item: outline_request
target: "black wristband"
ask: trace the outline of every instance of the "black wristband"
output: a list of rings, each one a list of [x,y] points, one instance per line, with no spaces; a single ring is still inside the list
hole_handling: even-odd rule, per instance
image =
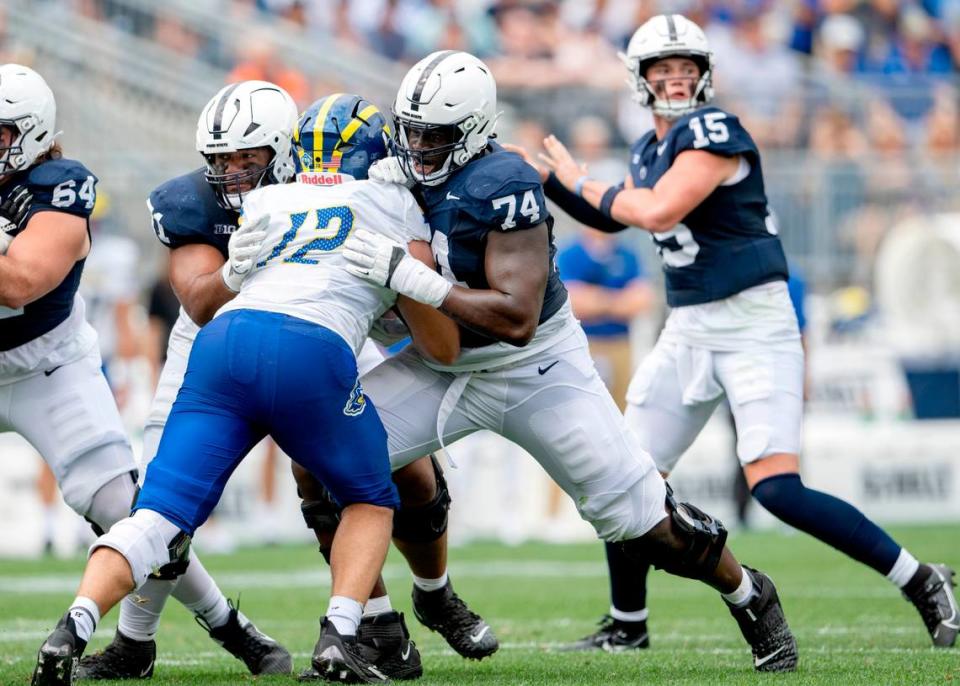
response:
[[[612,207],[616,197],[624,189],[619,184],[608,188],[603,194],[599,208],[599,211],[606,216],[612,219]]]

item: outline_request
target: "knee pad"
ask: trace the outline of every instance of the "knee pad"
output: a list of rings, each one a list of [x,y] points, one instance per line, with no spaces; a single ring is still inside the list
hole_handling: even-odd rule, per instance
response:
[[[190,537],[178,527],[159,514],[149,510],[138,510],[131,516],[121,520],[114,525],[91,546],[90,553],[100,547],[112,548],[124,556],[131,568],[135,586],[138,590],[148,578],[174,579],[185,571],[189,559]]]
[[[433,499],[427,504],[414,507],[406,507],[402,506],[395,512],[393,527],[393,537],[405,542],[414,543],[426,543],[434,541],[441,537],[447,529],[448,517],[448,512],[451,500],[446,482],[441,468],[435,456],[431,455],[431,462],[433,466],[436,480],[436,492]]]
[[[136,470],[118,476],[108,482],[97,491],[92,498],[90,507],[84,517],[98,537],[103,535],[107,531],[117,522],[129,516],[139,489],[136,484],[137,476]]]
[[[640,538],[625,542],[624,549],[629,554],[639,554],[653,563],[655,567],[676,575],[701,580],[710,578],[718,566],[728,533],[721,522],[688,503],[677,503],[673,496],[672,489],[667,485],[666,506],[669,514],[671,533],[682,542],[679,548],[675,542],[647,541],[648,536],[657,536],[653,532]]]
[[[334,532],[339,525],[342,509],[329,492],[324,487],[321,499],[317,500],[302,500],[301,505],[301,512],[307,527],[317,532]]]

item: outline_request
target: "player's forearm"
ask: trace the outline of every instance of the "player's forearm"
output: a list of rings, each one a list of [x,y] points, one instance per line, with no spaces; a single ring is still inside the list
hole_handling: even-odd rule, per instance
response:
[[[15,309],[19,309],[43,296],[53,288],[47,285],[47,279],[42,279],[37,271],[10,257],[0,255],[0,306]]]
[[[473,331],[509,344],[521,347],[529,343],[536,331],[538,322],[539,306],[543,299],[542,289],[539,298],[529,299],[526,303],[509,294],[494,290],[471,289],[455,286],[446,297],[440,309],[463,326]],[[530,302],[535,302],[538,306],[535,312],[530,306]]]
[[[210,321],[219,309],[236,295],[225,286],[219,268],[216,271],[198,276],[191,281],[184,293],[177,293],[181,303],[193,322],[201,327]]]
[[[605,215],[596,208],[600,203],[592,204],[584,198],[578,196],[563,185],[555,175],[551,173],[544,185],[544,191],[547,197],[554,202],[575,221],[607,233],[613,233],[625,230],[627,226]]]

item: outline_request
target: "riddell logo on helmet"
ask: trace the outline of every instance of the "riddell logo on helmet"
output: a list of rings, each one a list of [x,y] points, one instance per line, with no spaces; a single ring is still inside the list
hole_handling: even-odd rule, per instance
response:
[[[323,186],[335,185],[343,183],[345,179],[342,174],[321,173],[313,172],[301,172],[298,176],[298,181],[307,184]]]

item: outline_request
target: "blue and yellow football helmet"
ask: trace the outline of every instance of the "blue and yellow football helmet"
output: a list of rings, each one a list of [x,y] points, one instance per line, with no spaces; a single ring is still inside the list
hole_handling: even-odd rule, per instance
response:
[[[388,122],[377,107],[359,95],[338,93],[327,96],[316,101],[301,114],[293,139],[298,172],[306,172],[348,175],[357,180],[368,179],[368,167],[378,160],[387,156],[391,132]]]

